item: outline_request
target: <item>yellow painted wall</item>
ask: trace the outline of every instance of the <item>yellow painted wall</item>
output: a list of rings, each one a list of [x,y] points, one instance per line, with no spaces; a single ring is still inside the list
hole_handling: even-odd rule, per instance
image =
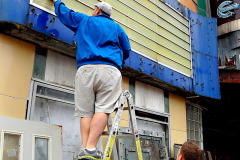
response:
[[[30,80],[31,80],[33,67],[35,50],[35,46],[31,44],[25,42],[5,35],[0,33],[0,115],[12,117],[17,118],[25,119],[26,110],[26,106],[29,92]]]
[[[171,117],[171,146],[172,150],[171,153],[172,153],[171,157],[174,157],[174,144],[181,144],[187,141],[187,137],[186,114],[186,105],[185,98],[181,97],[181,96],[170,93],[169,94],[169,110]]]
[[[128,127],[128,110],[124,110],[122,116],[119,126],[122,127]],[[123,78],[122,87],[122,91],[129,90],[129,78],[124,76],[121,78]],[[111,115],[112,119],[112,121],[115,115],[115,113],[112,113]],[[125,103],[125,107],[129,105],[127,105],[127,100]]]

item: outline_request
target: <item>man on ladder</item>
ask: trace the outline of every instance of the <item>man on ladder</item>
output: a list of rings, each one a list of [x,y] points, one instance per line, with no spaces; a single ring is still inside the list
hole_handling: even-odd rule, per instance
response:
[[[123,61],[128,58],[131,48],[127,35],[119,24],[115,23],[111,17],[112,11],[112,6],[105,2],[100,2],[94,5],[95,7],[92,16],[85,15],[85,14],[76,12],[66,7],[63,2],[56,0],[51,0],[54,2],[55,12],[61,22],[74,32],[77,34],[77,50],[76,57],[78,68],[75,78],[75,116],[81,117],[80,122],[81,137],[83,144],[83,148],[79,154],[78,159],[88,159],[101,160],[101,153],[96,148],[97,143],[107,123],[109,115],[114,111],[114,107],[121,93],[122,76],[120,71],[122,68]]]

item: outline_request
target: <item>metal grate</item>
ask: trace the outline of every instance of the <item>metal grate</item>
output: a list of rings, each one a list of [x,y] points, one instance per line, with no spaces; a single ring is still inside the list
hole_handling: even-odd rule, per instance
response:
[[[202,150],[203,146],[202,125],[202,110],[200,108],[193,106],[189,104],[186,105],[187,124],[187,139],[188,141],[192,141],[196,143]]]

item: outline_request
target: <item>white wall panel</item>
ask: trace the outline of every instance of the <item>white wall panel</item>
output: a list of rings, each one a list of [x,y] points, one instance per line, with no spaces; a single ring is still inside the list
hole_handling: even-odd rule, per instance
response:
[[[45,79],[46,81],[55,83],[60,84],[65,86],[74,87],[74,80],[77,69],[77,64],[75,59],[70,57],[68,57],[52,51],[48,51],[47,56],[46,64]]]
[[[20,147],[19,145],[21,155],[18,156],[21,158],[15,158],[17,157],[12,155],[15,154],[17,146],[11,150],[13,152],[9,152],[9,159],[14,160],[12,159],[25,160],[34,160],[35,144],[35,137],[40,137],[44,138],[49,139],[50,143],[48,147],[49,147],[48,160],[63,160],[63,158],[62,151],[63,153],[62,144],[62,128],[59,126],[44,123],[40,122],[34,122],[32,121],[13,118],[8,117],[0,116],[0,122],[4,122],[5,123],[0,123],[0,159],[2,160],[3,150],[4,141],[4,137],[5,133],[8,133],[14,135],[21,135],[22,137],[20,143]]]
[[[146,84],[136,81],[135,88],[135,104],[138,106],[146,107],[146,108],[154,110],[161,112],[164,112],[164,92],[163,90]]]

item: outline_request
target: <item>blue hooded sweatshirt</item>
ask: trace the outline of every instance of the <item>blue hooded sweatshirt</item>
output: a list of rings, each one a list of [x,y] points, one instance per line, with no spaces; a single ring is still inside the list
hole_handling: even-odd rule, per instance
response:
[[[128,37],[120,25],[114,22],[112,18],[105,14],[101,14],[95,17],[86,15],[82,13],[76,12],[66,7],[64,3],[60,1],[56,1],[54,4],[55,8],[55,12],[58,17],[62,23],[70,29],[77,34],[77,47],[76,60],[79,67],[83,65],[90,64],[105,64],[112,65],[116,67],[120,70],[122,69],[122,65],[124,60],[128,58],[131,49]]]

